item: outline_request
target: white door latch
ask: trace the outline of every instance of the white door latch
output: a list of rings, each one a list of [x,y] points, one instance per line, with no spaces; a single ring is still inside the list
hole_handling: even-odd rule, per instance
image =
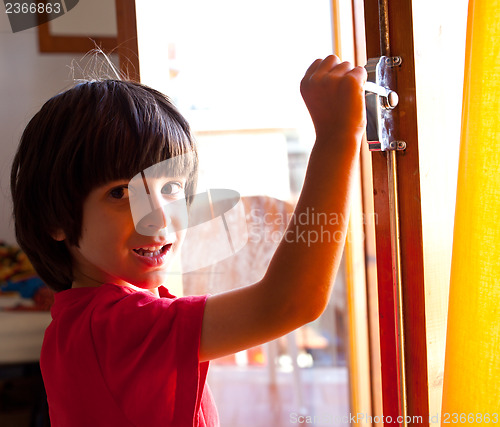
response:
[[[392,111],[398,105],[399,101],[398,95],[395,91],[390,89],[392,82],[393,69],[400,66],[402,61],[400,57],[383,57],[369,59],[365,67],[368,74],[368,80],[364,86],[367,114],[367,138],[370,151],[381,151],[404,150],[406,147],[406,143],[395,139],[393,134],[394,132],[394,119]]]

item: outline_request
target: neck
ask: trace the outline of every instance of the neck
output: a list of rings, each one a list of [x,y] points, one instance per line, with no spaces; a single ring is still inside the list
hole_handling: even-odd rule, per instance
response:
[[[95,279],[90,276],[81,273],[79,274],[75,274],[75,279],[72,283],[72,288],[98,287],[104,283]],[[150,289],[145,289],[138,287],[126,282],[116,281],[110,281],[110,283],[113,283],[119,286],[124,286],[134,290],[134,291],[138,291],[142,292],[147,291],[151,292],[155,296],[159,297],[159,292],[157,287]]]

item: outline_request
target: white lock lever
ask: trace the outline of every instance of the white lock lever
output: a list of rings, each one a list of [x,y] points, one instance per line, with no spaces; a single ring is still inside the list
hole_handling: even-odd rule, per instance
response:
[[[364,91],[376,94],[380,96],[384,105],[385,109],[391,109],[395,108],[398,104],[399,98],[396,92],[379,85],[371,81],[367,81],[364,86]]]

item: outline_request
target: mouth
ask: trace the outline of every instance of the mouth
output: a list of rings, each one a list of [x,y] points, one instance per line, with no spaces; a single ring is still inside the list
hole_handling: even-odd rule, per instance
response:
[[[172,245],[170,242],[169,244],[158,246],[149,246],[138,248],[132,250],[139,256],[153,259],[158,258],[165,254],[171,249]]]

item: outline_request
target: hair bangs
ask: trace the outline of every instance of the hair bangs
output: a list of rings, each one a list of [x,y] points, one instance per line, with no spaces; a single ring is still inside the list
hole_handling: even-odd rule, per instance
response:
[[[85,142],[82,165],[94,165],[91,170],[79,171],[77,175],[85,176],[86,182],[84,186],[87,192],[94,188],[107,182],[118,180],[128,180],[142,171],[157,165],[164,165],[154,168],[155,175],[183,176],[189,181],[196,181],[198,162],[196,151],[187,122],[172,106],[165,96],[151,89],[141,86],[141,95],[140,100],[136,91],[132,92],[122,90],[101,100],[97,114],[103,114],[98,120],[95,131],[88,132],[95,137]],[[104,105],[109,102],[109,106]]]

